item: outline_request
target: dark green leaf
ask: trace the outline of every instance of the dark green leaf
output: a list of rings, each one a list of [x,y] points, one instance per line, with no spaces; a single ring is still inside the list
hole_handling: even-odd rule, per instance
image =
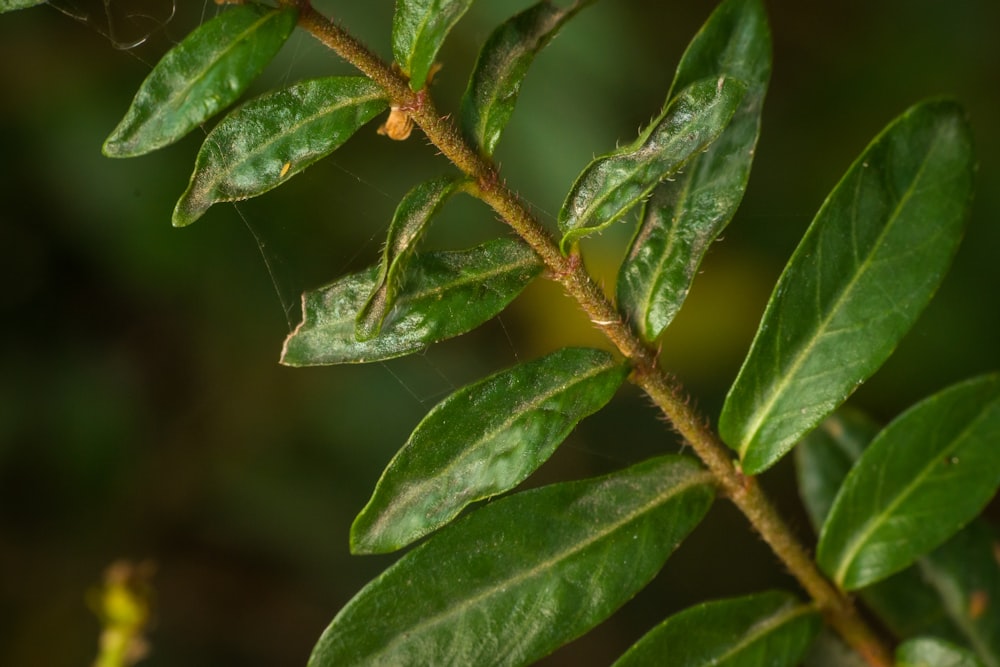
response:
[[[671,94],[701,79],[726,76],[746,82],[748,88],[742,102],[723,133],[703,152],[693,157],[681,173],[657,186],[645,207],[643,218],[619,273],[617,294],[620,308],[628,314],[633,327],[647,341],[654,341],[672,320],[684,301],[703,257],[711,244],[730,221],[739,205],[747,184],[759,131],[761,112],[771,69],[771,40],[766,15],[760,0],[728,0],[717,8],[685,52],[671,88]]]
[[[344,277],[326,287],[303,294],[303,321],[285,342],[281,362],[291,366],[300,366],[377,361],[402,356],[419,350],[432,343],[467,332],[501,312],[541,270],[541,262],[523,243],[507,239],[498,239],[469,250],[417,255],[410,264],[405,283],[396,304],[383,323],[380,334],[370,340],[358,341],[355,335],[355,323],[358,312],[372,292],[378,275],[378,266]]]
[[[934,551],[918,559],[916,565],[858,591],[865,603],[896,636],[903,637],[927,634],[966,644],[974,649],[982,660],[991,667],[1000,667],[1000,606],[994,602],[1000,599],[1000,572],[994,555],[998,541],[995,530],[983,520],[976,520]],[[815,526],[821,526],[844,478],[877,432],[875,424],[859,413],[841,409],[825,421],[821,428],[809,435],[795,450],[800,490]]]
[[[525,363],[459,390],[433,409],[420,424],[384,472],[369,503],[356,519],[350,533],[353,552],[388,552],[402,547],[451,521],[469,503],[503,493],[522,481],[549,457],[580,420],[604,407],[624,380],[629,370],[604,351],[569,347],[532,362]]]
[[[995,444],[1000,438],[1000,375],[992,375],[956,385],[912,407],[878,435],[847,476],[822,529],[816,559],[824,571],[845,590],[852,590],[882,579],[903,568],[950,537],[978,513],[994,493],[1000,480],[1000,457],[995,456]]]
[[[633,144],[596,159],[587,166],[575,182],[558,215],[559,227],[563,235],[561,246],[564,252],[579,238],[605,228],[647,197],[657,184],[678,172],[693,155],[707,146],[723,131],[744,97],[746,86],[733,78],[711,78],[690,85],[669,102],[661,115],[650,124]]]
[[[916,319],[943,278],[961,237],[973,187],[973,161],[970,129],[960,107],[951,101],[931,101],[912,107],[875,139],[828,197],[784,271],[771,298],[749,354],[724,404],[719,427],[723,440],[739,453],[744,472],[755,475],[775,463],[881,365]]]
[[[243,200],[267,192],[338,148],[362,126],[387,107],[386,95],[376,84],[363,77],[330,77],[297,83],[290,87],[268,93],[244,104],[226,116],[207,136],[199,152],[189,185],[174,208],[173,221],[174,226],[184,226],[196,220],[214,203]]]
[[[801,604],[789,593],[772,591],[743,597],[704,603],[672,616],[648,633],[615,663],[614,667],[658,667],[667,663],[672,667],[778,667],[798,665],[822,625],[819,615],[814,609]]]
[[[21,9],[44,4],[46,0],[0,0],[0,13]]]
[[[863,659],[858,653],[851,649],[835,634],[829,628],[824,627],[813,642],[803,660],[803,667],[870,667],[870,663]]]
[[[393,21],[392,38],[394,59],[404,74],[409,75],[411,88],[416,91],[424,88],[438,51],[447,35],[472,4],[472,0],[397,0]]]
[[[492,155],[504,128],[513,112],[520,89],[520,85],[537,53],[543,49],[568,19],[594,0],[578,0],[564,8],[545,0],[516,15],[501,25],[489,36],[480,53],[461,104],[461,119],[464,132],[487,156]]]
[[[347,667],[351,665],[520,665],[532,662],[595,626],[647,584],[680,542],[702,519],[714,498],[711,476],[688,458],[669,456],[653,459],[602,478],[558,484],[521,493],[490,503],[431,537],[366,586],[337,615],[321,637],[309,661],[310,667]]]
[[[847,408],[842,408],[825,420],[818,429],[809,434],[795,449],[796,465],[799,492],[813,526],[818,531],[822,525],[845,477],[867,446],[879,431],[879,425],[861,412]]]
[[[926,585],[933,588],[940,597],[939,610],[943,609],[951,623],[958,630],[945,637],[967,644],[988,667],[1000,667],[1000,569],[997,562],[997,556],[1000,545],[996,530],[985,521],[979,520],[972,523],[950,540],[927,556],[918,560],[918,570]]]
[[[384,319],[394,304],[408,264],[431,219],[462,183],[460,178],[453,176],[445,176],[420,184],[407,193],[397,208],[390,225],[376,282],[372,293],[358,314],[356,322],[356,335],[359,340],[366,340],[378,335]]]
[[[291,8],[274,9],[263,5],[245,4],[228,9],[196,29],[161,59],[142,84],[125,116],[105,142],[102,152],[109,157],[132,157],[152,151],[174,142],[236,100],[271,60],[289,36],[296,23],[297,12]]]
[[[896,667],[983,667],[983,663],[977,660],[975,656],[966,650],[936,638],[914,638],[905,642],[898,647],[896,653]]]

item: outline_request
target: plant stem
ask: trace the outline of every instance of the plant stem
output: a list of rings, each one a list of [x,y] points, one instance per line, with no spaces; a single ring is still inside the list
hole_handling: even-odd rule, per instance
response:
[[[300,10],[299,25],[382,87],[396,109],[405,110],[442,154],[476,183],[477,196],[488,205],[536,252],[548,269],[549,276],[561,285],[634,368],[630,380],[645,391],[713,474],[720,489],[733,502],[813,600],[829,625],[873,667],[892,667],[891,652],[857,612],[850,600],[822,575],[807,552],[777,512],[754,477],[740,473],[728,449],[693,408],[682,387],[658,366],[656,353],[635,335],[596,283],[590,277],[575,253],[564,257],[554,240],[521,200],[504,185],[494,164],[471,147],[448,117],[439,114],[426,90],[413,91],[405,77],[336,24],[315,11],[306,0],[289,0]]]

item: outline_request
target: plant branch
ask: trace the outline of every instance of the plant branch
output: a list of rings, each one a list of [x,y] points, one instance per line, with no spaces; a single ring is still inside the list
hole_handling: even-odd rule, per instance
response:
[[[475,194],[493,209],[541,258],[551,279],[555,279],[632,365],[631,381],[647,393],[714,476],[722,492],[733,502],[809,595],[830,626],[873,667],[890,667],[893,663],[890,651],[859,615],[850,600],[822,575],[805,549],[766,496],[755,478],[740,473],[729,451],[692,406],[682,387],[658,366],[657,353],[640,340],[583,267],[578,254],[563,255],[554,240],[519,197],[504,185],[494,164],[467,143],[451,119],[439,113],[426,90],[413,91],[405,77],[336,24],[315,11],[306,0],[296,0],[300,12],[299,25],[386,90],[394,108],[405,111],[439,151],[475,182]]]

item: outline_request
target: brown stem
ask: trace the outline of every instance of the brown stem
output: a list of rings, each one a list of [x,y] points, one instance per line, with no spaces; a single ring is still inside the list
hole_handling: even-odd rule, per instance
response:
[[[493,163],[471,147],[448,117],[441,116],[426,91],[414,92],[405,77],[328,19],[316,12],[306,0],[297,0],[300,11],[299,25],[385,89],[395,107],[406,109],[431,142],[459,169],[476,181],[479,198],[493,208],[504,221],[532,247],[545,264],[552,276],[633,366],[631,380],[648,394],[712,473],[723,493],[733,502],[807,592],[830,625],[873,667],[890,667],[893,663],[890,651],[859,615],[850,600],[820,573],[808,553],[781,518],[753,476],[743,475],[737,468],[728,448],[721,443],[690,403],[682,388],[657,365],[657,354],[635,335],[574,255],[564,256],[550,235],[520,199],[503,184]]]

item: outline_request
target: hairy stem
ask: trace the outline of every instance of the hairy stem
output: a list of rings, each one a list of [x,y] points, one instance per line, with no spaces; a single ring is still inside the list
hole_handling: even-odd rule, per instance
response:
[[[850,600],[822,575],[805,549],[765,495],[755,478],[740,473],[728,449],[695,411],[680,385],[657,365],[657,354],[636,336],[575,255],[563,256],[554,240],[519,197],[504,185],[493,163],[479,153],[466,141],[450,118],[440,115],[426,90],[412,91],[406,78],[329,19],[316,12],[306,0],[288,0],[300,9],[299,25],[386,90],[394,107],[404,110],[429,139],[455,166],[476,181],[476,195],[493,209],[541,258],[550,274],[627,359],[633,368],[631,380],[648,394],[715,477],[718,487],[737,507],[810,596],[829,624],[873,667],[890,667],[893,663],[890,651],[859,615]]]

